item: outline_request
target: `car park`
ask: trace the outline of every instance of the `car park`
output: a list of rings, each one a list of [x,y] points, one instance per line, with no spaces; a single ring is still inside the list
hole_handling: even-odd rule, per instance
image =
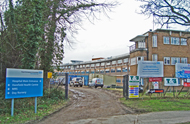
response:
[[[103,80],[102,78],[93,78],[92,81],[89,82],[88,86],[91,87],[95,87],[95,88],[99,87],[103,88],[104,85]]]
[[[73,78],[70,82],[70,86],[73,86],[76,87],[74,86],[78,87],[78,86],[82,87],[83,85],[83,81],[81,77],[77,77]]]

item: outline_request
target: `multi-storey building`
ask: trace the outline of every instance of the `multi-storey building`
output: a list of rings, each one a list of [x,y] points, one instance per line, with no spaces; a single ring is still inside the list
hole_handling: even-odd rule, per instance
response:
[[[174,77],[175,75],[175,64],[178,63],[186,63],[190,62],[190,44],[189,46],[190,41],[189,36],[190,38],[190,32],[184,31],[174,30],[158,29],[154,31],[150,30],[142,35],[138,35],[129,41],[135,43],[134,45],[130,46],[130,69],[131,67],[130,75],[137,75],[137,67],[138,61],[163,61],[164,65],[164,77]]]
[[[128,70],[130,75],[137,75],[138,60],[139,61],[163,61],[164,65],[164,77],[174,77],[175,75],[175,63],[186,63],[190,62],[190,44],[189,46],[190,41],[189,36],[190,38],[190,32],[185,31],[173,30],[162,29],[158,29],[153,31],[151,30],[141,35],[138,35],[130,40],[130,42],[134,42],[135,44],[129,47],[129,54],[125,54],[120,56],[112,57],[110,57],[106,59],[101,59],[93,61],[85,62],[80,62],[64,64],[63,66],[64,70],[64,72],[68,72],[71,75],[79,75],[100,74],[112,76],[116,76],[116,85],[122,86],[123,84],[123,76],[126,75]]]

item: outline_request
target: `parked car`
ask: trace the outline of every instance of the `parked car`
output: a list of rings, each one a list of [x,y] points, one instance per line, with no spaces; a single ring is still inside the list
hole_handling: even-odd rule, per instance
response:
[[[88,86],[91,87],[95,87],[95,88],[99,87],[103,88],[104,85],[103,80],[102,78],[93,78],[92,81],[89,82]]]
[[[82,87],[83,85],[83,81],[81,77],[75,77],[77,78],[73,78],[70,82],[70,86],[75,86],[73,87],[77,86],[78,88],[78,86]]]

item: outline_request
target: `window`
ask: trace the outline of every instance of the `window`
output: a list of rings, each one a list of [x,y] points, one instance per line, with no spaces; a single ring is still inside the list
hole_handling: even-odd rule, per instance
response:
[[[117,68],[117,72],[121,72],[121,68]]]
[[[138,44],[138,48],[145,48],[145,41],[143,40],[144,41],[139,41]]]
[[[127,72],[127,66],[125,69],[124,67],[122,71],[124,72]]]
[[[121,79],[119,78],[117,78],[116,81],[117,83],[121,83]]]
[[[116,64],[116,61],[112,61],[112,64]]]
[[[83,68],[85,68],[85,65],[83,65]]]
[[[82,68],[82,65],[80,65],[80,68]]]
[[[86,74],[89,74],[89,71],[86,71]]]
[[[121,64],[122,62],[122,60],[118,60],[118,64]]]
[[[91,64],[91,67],[94,67],[94,64]]]
[[[132,58],[131,59],[131,65],[136,65],[137,64],[136,61],[136,57]]]
[[[86,67],[90,67],[89,63],[87,66],[86,64]]]
[[[107,62],[106,65],[110,65],[110,62]]]
[[[128,58],[126,58],[125,60],[124,58],[124,63],[128,62]]]
[[[175,45],[179,45],[179,38],[175,37],[171,37],[171,44]]]
[[[157,47],[157,35],[154,35],[152,38],[152,47]]]
[[[77,65],[77,68],[79,68],[79,65]]]
[[[105,73],[109,73],[109,69],[104,70],[107,72]]]
[[[181,38],[181,45],[187,45],[187,39],[183,38]]]
[[[187,58],[181,58],[181,63],[187,63]]]
[[[164,57],[164,64],[166,65],[170,65],[170,57]]]
[[[97,63],[96,66],[100,66],[100,63]]]
[[[104,70],[100,70],[100,73],[104,73]]]
[[[169,41],[169,37],[163,37],[164,44],[170,44]]]
[[[111,69],[111,73],[115,73],[115,69]]]
[[[152,61],[158,61],[158,59],[157,54],[152,54]]]
[[[180,58],[178,57],[171,57],[171,64],[174,65],[177,63],[180,63]]]
[[[106,63],[101,63],[101,66],[104,66],[105,64]]]

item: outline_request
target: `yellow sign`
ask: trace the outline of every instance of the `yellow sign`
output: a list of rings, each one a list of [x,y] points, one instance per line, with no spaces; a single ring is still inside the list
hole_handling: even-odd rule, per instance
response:
[[[52,78],[52,72],[48,72],[47,74],[47,78]]]

